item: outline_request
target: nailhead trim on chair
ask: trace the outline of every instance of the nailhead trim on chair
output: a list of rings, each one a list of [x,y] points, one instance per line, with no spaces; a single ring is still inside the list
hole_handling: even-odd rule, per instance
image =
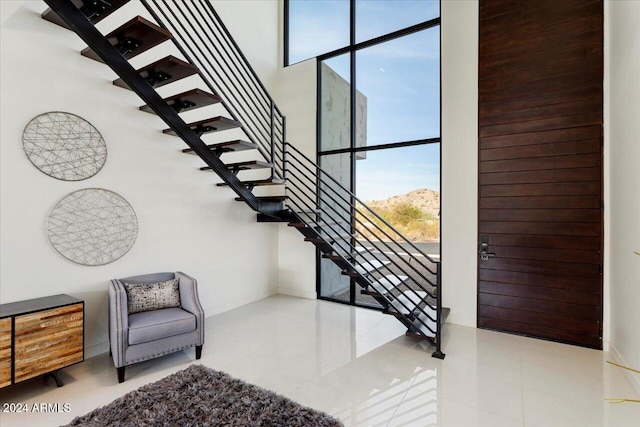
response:
[[[188,346],[187,346],[171,349],[164,352],[158,353],[139,359],[134,360],[129,362],[125,365],[122,366],[128,366],[135,363],[152,359],[179,351],[190,348],[195,347],[195,345],[190,345]]]

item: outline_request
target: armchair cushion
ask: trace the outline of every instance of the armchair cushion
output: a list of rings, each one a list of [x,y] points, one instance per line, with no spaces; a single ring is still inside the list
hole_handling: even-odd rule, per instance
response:
[[[167,308],[163,309],[136,313],[129,316],[128,344],[133,345],[158,340],[164,338],[191,332],[196,330],[196,317],[192,314],[179,308]]]
[[[180,307],[180,302],[179,279],[173,279],[155,283],[139,284],[123,283],[127,294],[127,308],[130,315],[136,313],[174,307]]]

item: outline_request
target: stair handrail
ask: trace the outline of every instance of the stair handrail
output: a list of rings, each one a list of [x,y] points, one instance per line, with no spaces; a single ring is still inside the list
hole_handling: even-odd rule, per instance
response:
[[[329,238],[320,234],[316,231],[317,237],[322,240],[328,245],[332,247],[333,251],[341,257],[344,263],[348,265],[350,271],[357,271],[357,267],[362,267],[362,263],[357,262],[357,256],[363,254],[350,254],[346,256],[335,251],[334,242]],[[403,283],[402,284],[407,290],[404,292],[410,292],[432,309],[436,309],[436,306],[427,300],[426,297],[422,297],[418,294],[418,290],[414,289]],[[409,312],[418,309],[428,318],[433,321],[437,320],[433,318],[421,308],[420,308],[418,303],[411,307],[399,300],[395,299],[395,303],[398,303]],[[376,291],[374,284],[371,278],[373,271],[366,274],[360,274],[361,278],[366,281],[367,286],[371,286]],[[307,209],[311,208],[311,205],[301,199],[298,201],[292,200],[291,203],[294,207],[300,208],[300,202]],[[421,290],[425,292],[427,296],[435,299],[437,296],[433,294],[412,278],[413,283],[418,286]],[[389,285],[386,289],[392,288],[401,293],[401,287],[389,282]],[[394,275],[398,274],[393,272],[385,265],[375,269],[375,271],[383,275],[379,268],[385,268]],[[379,261],[381,260],[371,251],[367,250],[368,255]],[[381,296],[390,303],[391,299],[383,295]],[[352,245],[349,247],[354,250],[355,246]],[[386,257],[388,260],[392,261],[392,258]],[[427,324],[423,325],[431,330]],[[369,243],[373,243],[368,238]],[[291,191],[295,193],[295,189]],[[402,269],[399,265],[398,268]]]
[[[436,260],[425,253],[406,237],[385,220],[355,195],[332,176],[317,165],[307,156],[289,142],[284,142],[286,153],[286,147],[289,147],[300,156],[315,166],[317,170],[323,174],[342,190],[372,214],[376,218],[392,230],[414,249],[431,262],[435,264],[440,263],[440,260]],[[379,230],[383,232],[385,232],[381,229]],[[379,228],[381,227],[375,226]]]
[[[412,275],[407,275],[430,297],[435,298],[435,308],[426,298],[422,301],[428,306],[436,311],[435,320],[417,304],[412,308],[406,306],[401,300],[395,299],[395,304],[399,303],[407,310],[408,316],[404,316],[404,322],[410,329],[416,322],[421,324],[435,335],[436,353],[440,353],[441,321],[441,301],[440,294],[441,276],[440,261],[434,259],[419,248],[378,214],[353,194],[334,178],[323,170],[295,147],[287,142],[286,135],[286,118],[279,109],[225,25],[209,0],[194,0],[190,2],[179,2],[173,4],[181,14],[183,19],[189,20],[184,11],[177,4],[198,4],[205,9],[205,14],[199,9],[200,17],[206,21],[207,16],[214,24],[209,26],[217,41],[222,43],[216,34],[221,33],[228,47],[216,48],[217,54],[230,53],[235,56],[236,60],[231,59],[235,71],[240,74],[243,81],[250,84],[250,90],[255,95],[261,95],[251,100],[262,106],[262,111],[251,102],[247,102],[246,106],[242,104],[248,94],[243,87],[241,91],[232,81],[233,89],[219,87],[217,89],[206,77],[217,82],[221,79],[212,78],[211,74],[205,75],[204,71],[208,67],[201,67],[201,77],[215,92],[221,94],[226,101],[223,105],[236,119],[234,111],[250,112],[249,117],[242,117],[243,129],[250,140],[258,145],[260,154],[272,164],[272,179],[276,176],[285,180],[285,192],[291,193],[295,191],[292,186],[291,179],[287,179],[288,164],[292,164],[287,155],[292,156],[292,152],[296,153],[316,168],[318,183],[322,180],[320,176],[325,176],[348,195],[348,199],[344,197],[353,213],[361,213],[365,218],[369,219],[368,214],[363,213],[361,208],[368,212],[395,235],[396,239],[392,238],[375,220],[370,223],[381,233],[396,244],[398,239],[414,250],[436,266],[435,272],[422,262],[413,256],[425,269],[436,276],[438,295],[434,295],[423,287]],[[177,22],[173,27],[172,33],[181,38],[184,45],[190,46],[182,32],[186,33],[192,44],[195,44],[202,55],[204,54],[198,44],[186,30],[180,20],[170,8],[165,0],[141,0],[148,10],[153,13],[148,2],[152,2],[157,8],[160,1],[164,4]],[[357,271],[358,264],[355,257],[344,257],[336,252],[353,271]],[[435,322],[435,331],[419,316],[410,315],[416,308],[428,319]],[[202,31],[206,32],[192,10],[188,6],[184,6]],[[372,233],[379,241],[383,245],[398,255],[394,249],[390,248],[386,241],[376,234]],[[317,209],[320,203],[317,191],[323,189],[318,185],[315,194],[316,198],[312,200]],[[179,43],[175,43],[190,62],[198,64],[192,60]],[[368,285],[372,285],[371,280],[365,275],[360,274],[361,280]],[[347,252],[351,253],[355,249],[353,235]],[[256,123],[265,119],[268,115],[268,124],[267,128]],[[415,267],[406,263],[422,276],[429,284],[434,285],[431,281],[422,275]],[[341,247],[331,242],[325,240],[332,248]],[[154,15],[155,19],[166,28],[159,16]],[[206,43],[199,31],[197,36],[206,46]],[[368,237],[361,233],[360,234],[377,248]],[[321,230],[316,235],[323,239]],[[165,18],[170,21],[167,15],[160,9]],[[391,269],[385,264],[381,263],[383,268]],[[229,66],[227,59],[223,58],[224,63]],[[336,190],[331,186],[330,187],[339,196]],[[409,288],[410,291],[417,292],[415,289]],[[230,77],[223,68],[223,73]],[[379,260],[375,255],[371,253],[374,258]],[[177,26],[183,29],[179,32]],[[288,153],[287,147],[292,148]],[[307,209],[311,207],[305,203]],[[404,270],[395,263],[400,270]],[[329,226],[330,229],[335,231],[333,227]],[[388,256],[389,261],[394,261]],[[388,302],[388,298],[382,297]],[[357,207],[360,203],[361,209]],[[207,60],[210,66],[211,61]],[[394,284],[393,288],[398,289]]]
[[[380,294],[381,298],[394,308],[398,308],[398,303],[402,308],[406,309],[408,314],[400,313],[408,322],[407,327],[411,327],[412,322],[417,322],[421,324],[431,332],[438,335],[437,326],[435,331],[423,320],[415,316],[417,311],[422,314],[428,319],[439,324],[437,311],[435,319],[419,305],[423,303],[434,311],[441,310],[440,299],[434,296],[430,296],[436,300],[435,305],[429,301],[426,297],[422,298],[419,302],[408,305],[400,299],[390,297],[386,295]],[[374,286],[374,282],[370,274],[359,274],[358,279],[353,279],[360,282],[365,282],[366,286],[371,288],[377,292]],[[341,256],[342,262],[346,264],[351,271],[356,271],[359,264],[354,262],[348,257]],[[401,292],[399,287],[389,282],[390,287],[397,291]],[[407,291],[412,292],[419,297],[416,290],[411,288],[407,287]],[[326,245],[331,246],[330,239],[323,239]],[[296,204],[297,208],[300,205]],[[309,205],[302,203],[306,206]],[[299,214],[297,217],[300,218]]]
[[[441,310],[440,298],[433,296],[436,300],[435,306],[424,297],[419,303],[412,305],[408,305],[400,299],[388,297],[384,295],[380,295],[385,301],[396,309],[398,304],[410,314],[399,313],[406,319],[406,326],[409,327],[416,322],[420,323],[424,327],[438,337],[440,333],[438,325],[440,324],[438,310]],[[428,319],[436,323],[436,330],[434,331],[424,320],[414,316],[416,309]],[[347,258],[341,256],[343,262],[354,272],[357,268],[358,264],[353,262]],[[359,280],[365,282],[367,286],[373,287],[373,283],[368,274],[360,274]],[[424,303],[429,307],[436,311],[436,315],[435,319],[420,306],[420,302]],[[330,239],[325,239],[318,235],[327,245],[332,246]],[[307,210],[311,206],[306,203],[301,202]],[[395,290],[399,290],[399,287],[390,283]],[[296,202],[292,203],[300,209],[300,205]],[[417,292],[414,289],[408,288],[409,291]],[[300,220],[301,218],[299,215],[295,214]]]
[[[398,276],[397,272],[392,271],[388,265],[383,264],[373,251],[366,248],[367,255],[380,262],[383,265],[365,273],[361,273],[355,280],[378,293],[378,298],[381,298],[407,320],[407,327],[415,327],[416,321],[432,333],[438,336],[437,325],[435,332],[431,326],[422,319],[414,316],[418,313],[424,315],[426,319],[439,324],[437,312],[433,317],[419,304],[424,304],[434,311],[438,310],[439,297],[424,287],[410,274],[400,266],[390,257],[379,249],[366,235],[362,236],[381,254],[411,280],[413,287],[409,286],[408,283],[402,282],[397,285],[387,280],[387,285],[383,287],[387,292],[380,292],[380,288],[376,289],[373,278],[374,272],[378,274],[384,274],[382,270],[386,269],[393,275]],[[347,255],[336,250],[336,245],[341,241],[334,241],[330,238],[321,234],[313,225],[318,223],[314,220],[305,222],[301,216],[297,215],[301,222],[307,224],[309,231],[314,230],[314,236],[323,241],[331,251],[340,257],[343,263],[341,267],[351,271],[357,271],[358,267],[362,267],[362,263],[357,261],[363,253],[356,254],[352,252],[355,248],[354,243],[341,242],[348,245]],[[311,210],[316,204],[315,198],[306,194],[302,197],[298,195],[299,186],[294,186],[288,190],[295,196],[288,199],[290,208],[307,209]],[[326,222],[327,215],[332,221],[336,221],[330,211],[340,215],[334,207],[328,205],[326,209],[322,209],[317,212],[324,214],[323,218]],[[390,292],[392,290],[407,296],[412,293],[416,298],[411,301],[411,307]],[[307,179],[311,179],[299,169],[297,174],[290,174],[289,181],[303,174]],[[435,285],[418,272],[427,282],[438,289],[436,284],[441,282],[437,276]],[[397,311],[399,305],[406,310],[406,314]],[[415,286],[425,292],[425,296],[421,296]],[[439,264],[437,264],[435,274],[439,276]],[[336,229],[328,223],[329,228],[335,233]],[[313,192],[307,184],[301,183],[308,189]],[[437,299],[432,303],[427,297]],[[304,208],[300,207],[299,203],[304,204]],[[402,288],[406,289],[403,293]]]
[[[287,187],[289,192],[293,192],[296,197],[301,198],[294,190],[295,187],[292,181],[300,175],[304,175],[309,181],[312,181],[310,177],[306,177],[306,174],[296,166],[293,162],[289,161],[288,165],[294,168],[297,174],[290,174]],[[408,275],[421,289],[434,298],[435,296],[429,289],[425,288],[404,268],[392,259],[388,257],[386,258],[404,274]],[[414,266],[405,262],[405,264],[430,285],[435,287],[437,283],[434,283],[423,274]],[[319,212],[329,216],[332,221],[336,219],[326,210],[328,209],[332,211],[343,220],[342,216],[334,207],[327,205]],[[314,194],[312,196],[305,194],[307,198],[312,200],[315,204],[318,196],[309,185],[301,182],[301,185]],[[356,246],[346,243],[342,244],[338,241],[335,242],[341,250],[345,249],[350,252]],[[342,207],[345,213],[351,213],[329,193],[325,190],[323,190],[329,199]],[[389,250],[396,256],[400,257],[400,254],[383,240],[379,240],[379,244],[381,244]],[[319,229],[319,233],[320,237],[330,237],[322,235],[322,225],[317,221],[310,221],[306,224],[315,224],[314,228]],[[367,242],[375,247],[379,252],[383,252],[377,245],[363,233],[359,233]],[[436,271],[431,270],[428,266],[418,260],[419,263],[430,273],[435,275]],[[366,252],[376,260],[381,261],[373,252],[365,248]],[[395,274],[388,266],[384,265],[375,270],[387,269],[390,273]],[[302,166],[314,175],[314,177],[322,183],[322,178],[316,175],[305,166]],[[351,231],[345,227],[339,227],[339,232],[349,232],[351,235]],[[330,224],[325,224],[331,232],[336,232],[336,229]],[[341,197],[332,185],[328,188],[339,197]],[[302,164],[294,155],[289,156],[301,164]],[[362,221],[355,217],[355,221],[363,225]],[[375,237],[379,238],[378,234],[374,234]],[[341,200],[346,202],[346,198]]]
[[[200,77],[213,92],[221,95],[223,99],[221,103],[234,119],[243,123],[242,128],[250,141],[256,144],[260,153],[272,166],[272,178],[283,178],[284,161],[282,152],[286,134],[286,121],[284,116],[209,0],[191,0],[187,2],[167,2],[167,0],[139,0],[159,25],[172,33],[174,44],[190,63],[198,65]],[[186,26],[187,22],[196,31],[190,31]],[[215,67],[212,61],[216,62],[220,67]],[[214,72],[219,78],[214,77]]]

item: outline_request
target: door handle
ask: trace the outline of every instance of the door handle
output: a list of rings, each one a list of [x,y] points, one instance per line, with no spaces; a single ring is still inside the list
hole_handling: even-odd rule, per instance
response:
[[[496,256],[496,254],[494,253],[490,253],[489,250],[489,245],[487,241],[483,241],[480,245],[479,253],[480,257],[481,260],[485,261],[490,260],[488,259]]]

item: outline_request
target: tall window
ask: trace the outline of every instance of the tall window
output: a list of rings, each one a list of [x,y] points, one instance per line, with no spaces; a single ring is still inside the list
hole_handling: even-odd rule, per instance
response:
[[[313,57],[318,58],[318,162],[320,166],[425,252],[438,257],[440,250],[440,5],[438,0],[287,0],[286,63],[290,64]],[[323,298],[365,306],[378,306],[376,300],[356,292],[357,286],[330,261],[318,257],[319,295]],[[357,237],[362,225],[348,214],[347,207],[338,207],[345,212],[345,221],[350,221]],[[334,199],[321,198],[320,204],[336,204]]]

